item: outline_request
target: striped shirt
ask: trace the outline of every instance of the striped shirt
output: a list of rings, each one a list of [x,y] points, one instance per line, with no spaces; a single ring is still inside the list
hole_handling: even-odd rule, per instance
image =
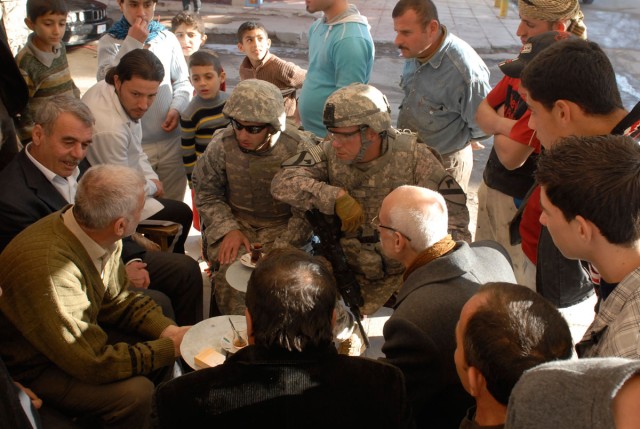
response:
[[[21,142],[25,143],[31,140],[31,132],[34,126],[33,119],[35,112],[46,102],[57,95],[68,95],[80,99],[80,91],[76,86],[72,79],[67,60],[65,47],[62,43],[54,52],[45,52],[38,49],[33,43],[34,32],[29,37],[27,44],[19,52],[16,57],[16,62],[29,90],[29,98],[27,106],[18,124],[18,132]]]
[[[183,161],[189,185],[191,188],[191,175],[197,159],[203,154],[215,131],[225,127],[229,124],[229,120],[222,113],[223,108],[228,97],[227,93],[220,91],[214,99],[206,100],[198,96],[194,97],[181,116],[180,122],[181,128],[181,143],[182,147]]]

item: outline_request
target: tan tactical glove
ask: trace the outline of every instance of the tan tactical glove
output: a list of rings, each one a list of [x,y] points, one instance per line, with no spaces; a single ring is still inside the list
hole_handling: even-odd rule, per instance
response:
[[[336,199],[335,207],[335,211],[341,220],[342,223],[341,230],[347,232],[355,232],[364,222],[364,214],[361,205],[352,197],[348,194],[346,194]]]

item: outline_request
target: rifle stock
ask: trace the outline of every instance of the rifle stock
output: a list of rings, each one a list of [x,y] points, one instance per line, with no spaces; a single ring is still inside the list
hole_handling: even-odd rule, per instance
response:
[[[349,268],[345,254],[339,242],[340,232],[340,220],[336,216],[330,217],[323,214],[316,209],[306,211],[305,215],[319,241],[313,244],[314,254],[320,255],[326,258],[331,264],[338,289],[345,303],[349,308],[353,314],[366,346],[370,346],[368,338],[361,322],[362,316],[360,309],[364,302],[361,292],[361,288],[354,274]]]

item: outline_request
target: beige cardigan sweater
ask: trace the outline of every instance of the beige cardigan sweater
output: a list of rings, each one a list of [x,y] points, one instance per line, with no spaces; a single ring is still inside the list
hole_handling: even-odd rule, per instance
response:
[[[103,281],[81,243],[63,223],[62,214],[68,207],[49,215],[22,231],[6,248],[0,256],[0,284],[4,292],[0,299],[0,353],[15,380],[27,382],[49,366],[54,365],[76,378],[88,383],[103,384],[149,372],[174,363],[174,348],[171,339],[158,339],[161,332],[174,322],[162,315],[160,307],[148,297],[127,290],[128,282],[120,256],[122,245],[120,241],[106,264]],[[148,338],[150,340],[132,345],[124,343],[107,344],[107,335],[101,326],[108,325]]]

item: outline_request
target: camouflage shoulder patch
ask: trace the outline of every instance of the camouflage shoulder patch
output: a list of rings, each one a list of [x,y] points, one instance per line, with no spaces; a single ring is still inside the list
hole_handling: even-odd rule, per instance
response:
[[[282,168],[299,167],[310,167],[320,163],[326,161],[326,155],[322,150],[320,146],[310,146],[306,150],[299,153],[295,155],[284,161],[281,165]]]

